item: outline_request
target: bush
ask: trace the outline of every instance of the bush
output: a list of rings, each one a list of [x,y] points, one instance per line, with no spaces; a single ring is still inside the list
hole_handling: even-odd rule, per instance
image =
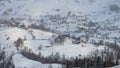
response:
[[[0,68],[15,68],[14,64],[12,62],[12,56],[11,56],[8,58],[6,58],[5,53],[4,51],[0,51]]]
[[[114,4],[112,6],[111,4],[109,8],[110,10],[110,11],[114,12],[119,13],[120,9],[120,7],[118,5]]]
[[[23,45],[23,40],[20,38],[18,38],[16,42],[15,40],[15,44],[17,48],[20,47],[24,46]]]

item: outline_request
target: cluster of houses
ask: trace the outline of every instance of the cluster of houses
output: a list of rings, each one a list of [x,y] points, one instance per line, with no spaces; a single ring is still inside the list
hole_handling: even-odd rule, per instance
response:
[[[80,15],[73,14],[70,12],[68,12],[68,15],[63,17],[58,14],[59,15],[48,15],[50,14],[40,17],[40,20],[30,19],[32,18],[27,19],[27,21],[31,22],[35,21],[34,22],[38,23],[39,26],[37,26],[38,27],[41,29],[40,27],[45,27],[43,28],[51,29],[47,31],[52,32],[60,35],[56,36],[53,36],[54,42],[55,44],[64,44],[65,38],[68,37],[74,40],[71,42],[74,44],[78,44],[82,42],[83,43],[88,43],[89,39],[89,37],[95,37],[95,34],[99,34],[97,33],[97,29],[101,28],[101,30],[107,29],[108,30],[120,30],[120,28],[117,26],[108,26],[108,27],[106,26],[103,28],[100,27],[100,23],[98,22],[93,22],[88,20],[87,16],[83,15],[83,16],[79,14]],[[0,22],[0,26],[10,26],[14,27],[27,28],[34,28],[32,27],[26,27],[25,23],[24,25],[24,20],[26,19],[19,18],[21,19],[16,18],[18,19],[14,19],[12,17],[9,24],[9,21],[2,21]],[[79,37],[75,37],[75,34],[79,34],[80,33],[86,33],[83,35],[78,36],[80,35],[77,36]],[[19,23],[17,23],[15,22],[16,20],[22,22],[22,23],[17,22]],[[37,25],[32,25],[30,26],[34,26],[37,27],[35,26]],[[61,29],[62,27],[63,29],[63,30]],[[51,43],[52,45],[53,43],[53,42]],[[76,28],[73,28],[74,27]],[[74,35],[71,35],[72,34]]]

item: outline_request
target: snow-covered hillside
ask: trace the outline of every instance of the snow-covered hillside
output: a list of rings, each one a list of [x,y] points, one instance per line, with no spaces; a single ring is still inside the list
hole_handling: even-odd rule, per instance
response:
[[[53,15],[60,14],[61,16],[65,16],[70,12],[75,13],[73,14],[79,13],[83,15],[89,15],[90,17],[90,19],[95,20],[95,19],[100,20],[104,20],[114,16],[114,14],[115,16],[117,11],[119,14],[120,8],[116,9],[115,7],[116,11],[113,10],[113,11],[110,10],[110,6],[113,5],[118,5],[116,6],[120,7],[120,1],[118,0],[99,0],[101,1],[95,0],[13,0],[15,1],[11,0],[1,0],[0,3],[0,10],[1,8],[0,15],[3,17],[0,17],[0,18],[4,19],[2,18],[8,18],[8,19],[12,17],[19,18],[30,18],[39,19],[41,15],[45,15],[48,14]]]
[[[63,42],[65,43],[60,45],[59,43],[57,44],[52,45],[50,42],[51,39],[48,38],[50,38],[55,34],[53,33],[48,33],[45,31],[34,29],[29,29],[27,30],[15,27],[11,27],[5,28],[1,27],[0,31],[1,35],[0,36],[1,36],[0,41],[1,39],[0,44],[0,50],[1,50],[5,51],[6,57],[7,58],[11,56],[12,56],[12,62],[15,66],[15,68],[22,67],[22,68],[25,67],[30,68],[34,67],[37,68],[41,67],[45,68],[49,68],[49,66],[53,66],[51,67],[55,68],[57,67],[62,68],[62,65],[60,64],[45,64],[34,60],[28,59],[25,55],[25,57],[21,54],[21,50],[18,49],[26,49],[24,50],[28,49],[29,50],[30,48],[30,53],[31,51],[34,55],[36,55],[34,54],[39,55],[39,54],[44,57],[54,56],[55,55],[59,56],[58,60],[63,58],[63,54],[64,56],[64,58],[67,59],[71,60],[71,58],[75,58],[78,57],[82,59],[82,58],[86,57],[88,58],[92,56],[90,55],[94,55],[94,54],[97,50],[97,55],[101,55],[104,50],[105,52],[106,47],[104,46],[96,46],[93,44],[86,43],[82,42],[79,44],[74,44],[72,43],[72,39],[68,38],[66,38],[65,42]],[[19,38],[23,39],[23,43],[22,48],[17,49],[19,48],[17,46],[14,42],[18,40],[18,38]],[[16,33],[10,33],[12,32],[18,32]],[[37,37],[33,39],[33,36]],[[48,34],[45,34],[46,33]],[[7,36],[4,36],[5,35]],[[20,63],[17,63],[18,62]]]
[[[15,64],[15,68],[19,68],[20,67],[25,68],[23,67],[30,68],[50,68],[48,67],[57,68],[62,68],[61,64],[43,64],[40,62],[34,61],[26,58],[20,54],[17,54],[13,56],[13,63]],[[23,63],[23,61],[24,61],[24,62]],[[19,63],[18,64],[18,62],[19,62]]]
[[[103,66],[100,68],[107,67],[111,67],[117,65],[119,66],[115,66],[119,68],[120,60],[120,0],[0,0],[0,67],[6,68],[7,66],[9,67],[10,66],[5,64],[10,63],[12,67],[15,66],[15,68],[61,68],[65,67],[68,68],[80,67],[87,68],[87,67],[96,68],[98,64],[98,66]]]
[[[10,40],[14,42],[15,41],[19,38],[26,39],[27,39],[31,40],[32,38],[32,36],[28,31],[14,27],[15,28],[0,28],[0,40]]]

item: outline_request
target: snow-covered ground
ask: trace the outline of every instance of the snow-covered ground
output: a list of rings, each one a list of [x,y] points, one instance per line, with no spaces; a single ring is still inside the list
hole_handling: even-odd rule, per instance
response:
[[[32,38],[31,34],[27,31],[26,30],[15,27],[11,27],[9,28],[0,28],[0,39],[3,40],[8,40],[6,39],[13,41],[13,42],[17,40],[18,38],[27,39],[31,40]]]
[[[33,45],[37,44],[41,44],[42,42],[42,45],[46,45],[46,44],[50,45],[48,41],[41,41],[43,40],[40,41],[32,40],[32,36],[31,35],[27,30],[21,29],[16,27],[14,28],[0,28],[0,34],[1,32],[0,37],[0,48],[1,52],[3,50],[5,53],[7,59],[8,57],[12,56],[13,60],[12,58],[13,63],[15,66],[15,68],[19,68],[20,67],[25,68],[23,67],[30,68],[48,68],[52,66],[52,68],[59,68],[57,67],[62,68],[61,64],[43,64],[40,62],[39,62],[32,60],[26,58],[20,54],[20,53],[16,48],[14,42],[15,41],[19,38],[25,39],[24,38],[25,36],[26,40],[31,40],[31,41],[28,42],[28,41],[24,43],[30,43],[29,44],[34,46],[31,48],[37,48]],[[9,39],[5,39],[8,37],[11,37]],[[40,31],[44,33],[43,34],[45,33],[42,31]]]
[[[111,68],[120,68],[120,65],[116,65],[118,66],[110,67]]]
[[[27,30],[15,27],[14,28],[8,27],[10,28],[1,28],[0,31],[1,34],[0,35],[1,36],[0,39],[1,49],[5,49],[6,55],[9,56],[13,55],[13,63],[14,63],[16,68],[21,67],[33,68],[32,67],[38,68],[42,67],[43,68],[48,68],[49,66],[53,66],[53,68],[59,67],[59,68],[62,66],[59,64],[43,64],[43,63],[28,59],[21,55],[19,51],[17,50],[13,41],[15,41],[19,38],[25,39],[24,42],[23,47],[27,47],[27,48],[31,49],[32,52],[36,54],[42,53],[41,54],[41,56],[47,57],[51,55],[55,55],[58,52],[62,59],[63,55],[65,55],[65,58],[68,59],[69,59],[73,57],[75,58],[76,57],[85,58],[83,57],[88,57],[96,51],[102,52],[103,50],[104,52],[105,46],[96,46],[93,44],[88,43],[72,44],[72,39],[68,38],[67,37],[64,43],[64,45],[55,44],[53,45],[50,44],[50,39],[48,39],[52,37],[51,36],[55,33],[51,33],[35,29],[33,29]],[[36,38],[34,40],[33,38],[33,34]],[[10,37],[9,39],[5,39],[8,37]],[[18,62],[20,63],[17,63]]]
[[[57,53],[59,53],[61,57],[62,57],[64,54],[66,58],[76,57],[80,56],[81,58],[86,57],[89,55],[91,55],[94,51],[98,50],[99,51],[105,50],[104,49],[105,46],[97,46],[99,47],[92,45],[94,44],[87,44],[89,43],[85,44],[84,43],[78,44],[72,44],[72,41],[68,39],[64,42],[64,45],[58,45],[60,44],[56,45],[58,44],[53,45],[52,46],[48,40],[32,40],[28,41],[30,40],[24,42],[24,46],[32,50],[34,53],[39,54],[40,51],[41,55],[47,57],[53,54],[54,55]],[[40,46],[41,49],[39,49]]]
[[[17,54],[12,57],[13,59],[13,63],[15,64],[15,68],[50,68],[48,67],[57,68],[62,68],[62,65],[60,64],[43,64],[40,62],[39,62],[32,60],[26,58],[20,54]]]
[[[43,64],[43,63],[32,60],[26,58],[20,54],[16,54],[20,52],[16,49],[14,42],[15,41],[19,38],[23,39],[24,40],[24,44],[23,46],[31,49],[33,53],[37,54],[40,52],[42,56],[46,57],[52,55],[50,54],[54,54],[59,53],[62,58],[63,54],[64,54],[66,58],[69,58],[78,56],[83,57],[81,58],[87,57],[97,50],[98,51],[103,51],[105,47],[104,44],[100,44],[103,46],[97,46],[100,41],[103,41],[103,43],[117,43],[117,45],[120,45],[120,0],[0,0],[0,20],[10,20],[14,23],[17,22],[24,23],[27,29],[18,28],[17,26],[15,27],[7,27],[7,25],[0,22],[0,48],[6,52],[6,56],[10,57],[8,56],[14,55],[13,58],[13,64],[14,62],[16,68],[20,67],[35,68],[47,68],[52,65],[54,67],[52,68],[57,68],[57,67],[61,68],[61,64]],[[53,42],[53,41],[52,37],[55,36],[56,38],[57,34],[68,34],[72,37],[81,38],[82,36],[84,41],[88,35],[88,43],[83,42],[79,44],[72,44],[72,39],[67,39],[64,43],[64,45],[56,45],[58,44],[52,45],[51,42]],[[50,32],[43,31],[39,29],[28,28],[28,24],[30,26],[31,24],[36,25],[36,23],[38,28],[39,28],[41,23],[43,23],[47,28],[51,30]],[[90,20],[91,21],[93,25],[89,25],[88,26]],[[115,68],[119,68],[119,66],[115,66]],[[53,31],[55,33],[50,33]],[[95,23],[98,25],[94,25]],[[6,25],[5,27],[3,26]]]
[[[9,18],[13,17],[17,18],[15,17],[22,18],[20,17],[24,18],[28,18],[31,17],[35,19],[39,19],[39,16],[48,14],[52,15],[59,14],[62,16],[66,16],[69,11],[71,11],[73,13],[79,12],[83,14],[81,15],[88,15],[88,14],[90,15],[90,19],[95,20],[99,20],[99,21],[107,19],[114,16],[115,15],[117,14],[115,12],[111,13],[111,11],[109,9],[110,5],[114,5],[115,4],[119,6],[120,7],[119,5],[120,1],[118,0],[99,0],[101,1],[95,0],[51,0],[53,1],[47,0],[21,0],[17,1],[19,0],[10,1],[12,0],[2,1],[4,0],[0,1],[1,5],[0,10],[1,8],[0,15],[2,15],[2,19],[6,18],[10,19]],[[109,14],[110,13],[112,14]]]
[[[5,51],[6,58],[10,57],[10,56],[15,54],[18,53],[18,52],[15,46],[13,45],[15,44],[8,40],[0,40],[0,51]]]
[[[55,35],[56,34],[44,31],[37,29],[28,29],[28,30],[35,38],[36,39],[49,39],[53,36],[51,35]]]

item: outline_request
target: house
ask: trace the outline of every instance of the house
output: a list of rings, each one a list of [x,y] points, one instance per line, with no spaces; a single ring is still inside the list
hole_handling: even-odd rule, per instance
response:
[[[81,38],[80,36],[80,41],[84,43],[88,43],[88,38],[86,36],[82,36]]]
[[[66,35],[59,35],[55,36],[56,35],[52,36],[51,42],[53,46],[55,44],[58,45],[63,45],[66,38]]]

